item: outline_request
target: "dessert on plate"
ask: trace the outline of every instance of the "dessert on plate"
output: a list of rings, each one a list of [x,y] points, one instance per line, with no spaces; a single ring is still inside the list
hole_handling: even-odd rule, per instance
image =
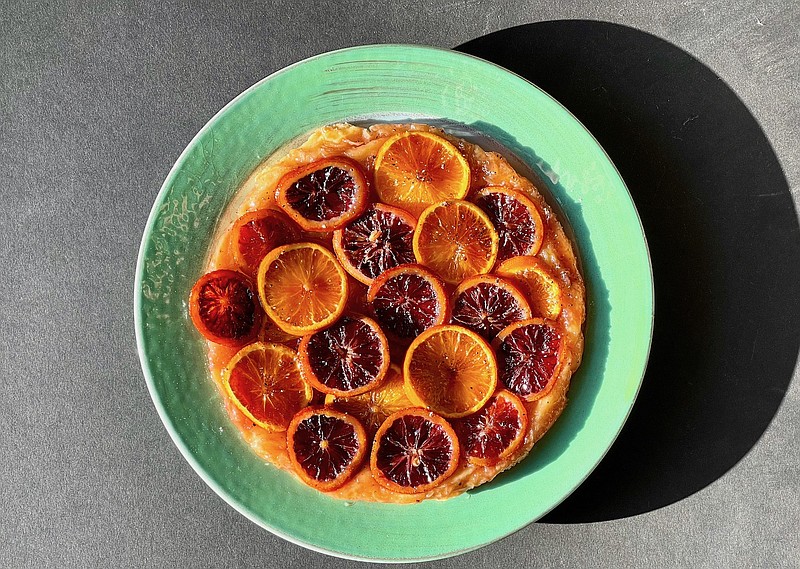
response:
[[[207,341],[210,374],[221,392],[230,417],[254,451],[272,465],[292,472],[305,484],[339,499],[405,503],[448,498],[488,482],[523,459],[557,419],[566,404],[570,380],[582,357],[585,293],[576,255],[557,216],[533,182],[518,173],[503,156],[424,124],[377,124],[367,128],[338,123],[318,129],[285,152],[276,153],[257,168],[239,189],[213,241],[205,270],[189,294],[188,315]]]

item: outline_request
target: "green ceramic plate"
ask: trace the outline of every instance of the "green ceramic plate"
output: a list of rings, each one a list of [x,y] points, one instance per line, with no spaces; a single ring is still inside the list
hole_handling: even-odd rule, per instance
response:
[[[254,522],[287,540],[333,555],[366,560],[399,561],[434,559],[469,551],[503,537],[540,518],[570,494],[597,465],[618,434],[636,397],[646,364],[652,331],[653,288],[648,252],[637,212],[620,176],[598,143],[568,111],[531,83],[491,63],[456,52],[423,47],[382,45],[352,48],[313,57],[275,73],[244,92],[209,121],[181,155],[163,185],[148,220],[139,254],[135,287],[135,317],[138,348],[147,385],[166,428],[189,463],[222,498]],[[189,289],[202,272],[206,251],[222,212],[239,185],[262,160],[289,141],[321,125],[348,120],[370,122],[409,119],[435,122],[485,145],[502,145],[546,183],[552,200],[561,209],[577,241],[588,290],[585,361],[573,379],[569,404],[557,423],[521,464],[480,488],[453,499],[405,506],[337,501],[307,487],[288,474],[264,463],[246,446],[224,412],[221,398],[207,374],[203,343],[185,315]]]

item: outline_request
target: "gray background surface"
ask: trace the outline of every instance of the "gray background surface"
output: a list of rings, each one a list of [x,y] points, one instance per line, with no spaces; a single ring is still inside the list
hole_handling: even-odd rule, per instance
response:
[[[186,144],[213,114],[244,89],[281,67],[321,52],[357,44],[395,42],[451,47],[518,25],[548,20],[585,19],[619,23],[661,37],[699,60],[735,93],[761,128],[786,179],[795,211],[800,200],[800,9],[795,2],[610,2],[600,9],[590,2],[522,2],[518,1],[394,2],[376,8],[371,2],[205,3],[125,3],[71,4],[57,0],[50,3],[0,2],[0,317],[0,567],[345,567],[358,563],[330,558],[282,541],[243,518],[204,485],[172,443],[149,398],[136,353],[132,304],[136,255],[147,216],[163,179]],[[800,567],[800,381],[797,369],[772,388],[777,412],[758,429],[751,448],[720,474],[668,505],[657,495],[638,503],[636,516],[596,515],[601,521],[580,524],[581,501],[494,544],[461,557],[430,563],[429,567],[624,567]],[[783,330],[795,359],[798,329]],[[751,359],[770,356],[753,343]],[[619,485],[613,497],[625,502],[626,485]],[[753,398],[759,399],[759,377],[752,378]],[[643,471],[640,477],[658,477],[657,471]],[[640,456],[626,457],[633,469]]]

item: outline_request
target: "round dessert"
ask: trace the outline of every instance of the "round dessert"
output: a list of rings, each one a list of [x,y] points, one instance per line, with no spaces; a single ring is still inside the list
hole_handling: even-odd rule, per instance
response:
[[[314,131],[299,145],[266,159],[243,184],[220,223],[203,273],[187,300],[187,315],[207,342],[210,373],[224,399],[230,418],[255,453],[276,467],[292,472],[301,482],[336,499],[401,503],[450,498],[489,481],[524,459],[565,408],[570,381],[582,358],[585,291],[575,252],[555,212],[534,182],[518,173],[504,156],[425,124],[377,124],[368,128],[337,123]]]

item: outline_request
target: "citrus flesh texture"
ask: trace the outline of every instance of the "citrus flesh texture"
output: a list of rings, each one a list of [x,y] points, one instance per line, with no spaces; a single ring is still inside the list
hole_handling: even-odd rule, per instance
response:
[[[520,192],[512,189],[496,186],[481,189],[473,199],[474,203],[487,214],[498,234],[499,240],[498,262],[520,255],[536,255],[539,251],[543,241],[544,231],[544,224],[538,209],[529,198]]]
[[[347,275],[329,250],[316,243],[297,243],[276,248],[265,257],[259,268],[258,286],[261,303],[270,318],[285,332],[299,336],[322,328],[334,322],[344,311],[348,295]]]
[[[454,472],[458,463],[459,449],[459,442],[451,426],[443,418],[422,409],[407,409],[388,417],[376,434],[372,452],[370,465],[375,478],[378,483],[392,490],[403,493],[414,493],[427,491],[439,485]]]
[[[469,188],[470,174],[469,166],[466,160],[454,145],[442,137],[429,132],[403,132],[390,137],[379,150],[375,162],[375,186],[381,201],[405,209],[414,215],[418,215],[429,205],[446,199],[461,199],[466,195]]]
[[[499,390],[479,412],[455,421],[453,426],[459,437],[463,453],[473,464],[493,465],[512,454],[523,442],[528,426],[527,412],[519,397],[506,390]]]
[[[528,320],[513,324],[499,334],[497,340],[497,357],[500,383],[517,395],[530,401],[546,396],[554,384],[563,356],[562,336],[555,323],[538,318]]]
[[[354,417],[331,409],[319,408],[307,408],[297,414],[289,428],[287,436],[287,444],[290,454],[290,459],[295,470],[306,483],[322,491],[330,491],[339,488],[351,478],[363,460],[366,454],[366,435],[362,425]]]
[[[399,266],[384,273],[374,281],[370,288],[367,298],[377,319],[385,331],[400,339],[409,340],[419,335],[422,331],[446,321],[450,317],[449,299],[442,283],[436,275],[424,267],[412,264]]]
[[[285,430],[295,413],[307,405],[312,395],[312,390],[302,379],[295,352],[284,345],[256,342],[245,347],[234,356],[225,371],[223,379],[226,391],[239,410],[256,424],[269,431],[278,431]]]
[[[253,339],[258,332],[260,324],[260,310],[255,299],[254,288],[249,279],[239,272],[223,269],[204,274],[195,284],[190,294],[190,316],[195,326],[207,339],[220,344],[231,346],[242,345]]]
[[[370,390],[382,381],[389,367],[389,347],[385,336],[375,321],[367,317],[344,316],[332,326],[304,337],[300,346],[301,367],[306,378],[312,386],[325,393],[347,395],[356,395]]]
[[[397,208],[378,203],[368,208],[361,216],[334,234],[333,243],[335,253],[347,272],[359,281],[368,285],[378,276],[387,270],[400,265],[415,262],[412,244],[412,239],[416,221],[411,215]]]
[[[447,418],[463,417],[480,409],[492,395],[497,385],[497,367],[494,352],[487,342],[471,330],[455,325],[440,325],[425,331],[412,342],[406,354],[403,368],[406,392],[409,398],[418,405],[429,409]]]
[[[512,283],[506,279],[490,275],[481,275],[465,280],[455,291],[453,304],[452,321],[476,332],[488,341],[492,341],[498,333],[512,323],[531,317],[531,310],[525,295]]]
[[[495,264],[498,250],[498,235],[487,215],[472,203],[461,200],[454,200],[432,205],[421,214],[416,227],[413,240],[414,251],[417,262],[434,270],[446,283],[457,284],[468,277],[489,272]]]

